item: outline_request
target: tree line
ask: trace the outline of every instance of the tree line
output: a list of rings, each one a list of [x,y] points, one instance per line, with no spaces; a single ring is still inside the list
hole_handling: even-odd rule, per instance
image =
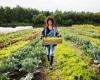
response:
[[[53,16],[55,20],[57,25],[62,26],[70,26],[74,24],[90,24],[99,25],[100,23],[100,12],[96,13],[88,12],[82,12],[68,11],[69,12],[65,11],[64,12],[57,10],[53,12],[47,11],[40,11],[36,9],[26,8],[22,8],[24,7],[17,6],[13,8],[7,7],[2,7],[1,5],[0,10],[0,26],[9,27],[21,26],[32,25],[33,27],[36,26],[42,26],[44,25],[44,21],[47,16]]]

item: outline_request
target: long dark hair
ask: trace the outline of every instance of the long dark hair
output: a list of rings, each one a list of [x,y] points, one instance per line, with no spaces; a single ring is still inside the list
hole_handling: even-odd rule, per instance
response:
[[[48,21],[51,20],[52,22],[52,27],[56,26],[55,25],[55,21],[53,17],[49,16],[45,19],[45,26],[43,27],[47,28],[48,26]]]

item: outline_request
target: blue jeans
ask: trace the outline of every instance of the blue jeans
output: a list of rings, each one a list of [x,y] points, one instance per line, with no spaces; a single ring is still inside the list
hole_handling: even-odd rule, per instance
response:
[[[56,47],[52,44],[50,45],[47,47],[46,46],[47,55],[52,56],[54,56],[54,48]]]

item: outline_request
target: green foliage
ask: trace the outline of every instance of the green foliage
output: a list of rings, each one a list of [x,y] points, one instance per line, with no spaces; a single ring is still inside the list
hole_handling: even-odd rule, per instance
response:
[[[56,62],[56,67],[55,74],[57,70],[61,70],[60,71],[59,75],[60,73],[60,78],[63,80],[96,80],[96,76],[94,72],[93,68],[88,65],[87,62],[86,62],[78,56],[76,56],[80,53],[78,53],[79,51],[73,48],[71,43],[64,42],[68,44],[62,44],[58,45],[55,52]],[[55,75],[54,73],[52,76]]]
[[[10,27],[14,27],[20,25],[32,25],[33,22],[33,26],[43,26],[44,24],[44,20],[45,18],[43,17],[48,16],[53,16],[55,18],[56,22],[58,25],[62,25],[69,26],[73,24],[100,24],[100,15],[99,15],[100,13],[83,12],[75,12],[71,11],[67,12],[66,11],[64,12],[57,10],[54,12],[44,11],[40,11],[36,9],[25,8],[19,7],[21,6],[16,6],[16,7],[11,9],[10,7],[0,7],[0,26],[4,26],[5,27],[9,26]]]
[[[8,78],[6,78],[8,77],[4,75],[0,75],[0,80],[11,80]]]
[[[79,46],[80,46],[81,50],[82,49],[87,53],[89,54],[85,54],[93,58],[94,59],[100,60],[100,54],[99,56],[100,50],[100,48],[99,47],[94,45],[95,44],[90,43],[92,42],[80,36],[69,33],[66,33],[65,37],[64,35],[65,40],[70,40],[75,43]]]
[[[41,13],[37,15],[33,15],[33,20],[32,18],[33,24],[33,26],[43,26],[45,18],[45,15]]]
[[[32,30],[19,30],[21,31],[12,32],[4,34],[1,38],[0,36],[0,39],[3,38],[1,39],[5,38],[10,39],[19,37],[25,34],[32,33]]]
[[[0,64],[0,70],[3,72],[7,72],[11,70],[11,69],[15,69],[16,67],[16,65],[22,65],[22,69],[28,72],[31,72],[37,69],[39,65],[39,64],[41,61],[42,54],[44,54],[44,52],[45,52],[43,48],[42,49],[41,40],[40,42],[38,38],[34,40],[33,39],[32,43],[30,43],[23,47],[19,49],[17,50],[19,51],[13,52],[12,56],[11,54],[8,58],[2,60]]]

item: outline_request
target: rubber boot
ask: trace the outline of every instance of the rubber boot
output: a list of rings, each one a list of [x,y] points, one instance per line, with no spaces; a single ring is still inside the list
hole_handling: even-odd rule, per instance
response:
[[[54,56],[51,56],[50,63],[50,70],[53,70],[53,60]]]
[[[47,55],[48,61],[50,61],[50,59],[49,55]]]

